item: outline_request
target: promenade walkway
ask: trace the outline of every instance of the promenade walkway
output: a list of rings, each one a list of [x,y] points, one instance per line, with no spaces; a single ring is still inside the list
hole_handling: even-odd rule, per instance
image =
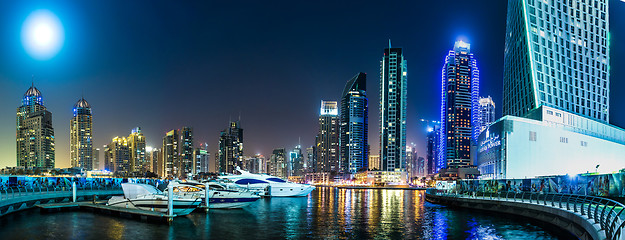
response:
[[[516,214],[549,222],[566,229],[582,239],[625,239],[624,229],[625,225],[625,205],[610,199],[601,197],[569,194],[550,194],[519,192],[481,193],[476,192],[464,193],[446,193],[428,189],[426,197],[429,201],[437,203]],[[589,234],[578,232],[582,228]],[[578,228],[571,226],[575,224]]]

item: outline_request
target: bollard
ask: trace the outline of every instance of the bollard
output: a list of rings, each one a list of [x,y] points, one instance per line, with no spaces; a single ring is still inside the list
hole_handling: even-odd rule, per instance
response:
[[[209,184],[207,181],[205,184],[205,211],[208,212],[209,210]]]
[[[76,182],[72,182],[72,188],[73,202],[76,202]]]
[[[170,218],[173,216],[173,186],[170,182],[170,184],[168,184],[168,212],[167,212]]]

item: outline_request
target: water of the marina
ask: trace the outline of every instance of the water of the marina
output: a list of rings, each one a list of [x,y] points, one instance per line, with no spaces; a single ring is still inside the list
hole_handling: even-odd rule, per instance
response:
[[[363,190],[327,188],[318,188],[307,197],[263,199],[243,209],[233,210],[211,210],[208,214],[197,211],[185,217],[176,218],[172,225],[152,223],[87,212],[64,212],[41,214],[37,209],[11,214],[0,219],[0,239],[149,239],[533,239],[567,239],[571,237],[562,232],[554,231],[553,227],[510,216],[452,208],[425,202],[423,191],[405,190]]]

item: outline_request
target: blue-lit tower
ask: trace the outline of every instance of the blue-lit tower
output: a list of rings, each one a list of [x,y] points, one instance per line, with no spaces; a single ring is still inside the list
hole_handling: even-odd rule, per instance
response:
[[[454,45],[454,49],[450,51],[446,57],[442,70],[441,93],[440,130],[438,160],[437,168],[456,168],[470,165],[471,157],[470,151],[472,142],[476,142],[479,131],[479,70],[478,70],[475,57],[470,53],[470,44],[458,40]]]
[[[402,48],[392,48],[389,39],[389,48],[384,49],[384,55],[380,65],[380,148],[381,170],[386,171],[405,171],[406,165],[406,132],[407,78],[407,62],[404,58]]]
[[[93,151],[93,139],[92,116],[91,107],[87,101],[82,97],[73,107],[73,116],[70,122],[70,156],[71,166],[74,167],[81,168],[88,171],[93,169],[93,160],[94,156]]]
[[[23,96],[21,106],[17,107],[16,126],[16,144],[17,166],[29,168],[44,168],[51,169],[55,167],[55,163],[54,130],[52,126],[52,115],[43,104],[42,94],[33,84]]]
[[[345,87],[342,95],[340,116],[341,120],[340,131],[341,171],[353,174],[362,169],[368,169],[368,99],[366,95],[366,74],[361,72],[348,81]]]

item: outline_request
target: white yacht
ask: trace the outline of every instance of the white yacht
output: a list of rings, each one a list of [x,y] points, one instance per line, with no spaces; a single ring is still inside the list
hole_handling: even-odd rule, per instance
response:
[[[226,189],[227,187],[215,182],[209,182],[209,209],[239,208],[243,208],[260,199],[259,195],[251,191],[238,190],[232,189]],[[204,183],[201,183],[193,181],[173,181],[168,184],[172,184],[174,194],[183,198],[187,198],[191,199],[196,198],[200,198],[203,205],[204,204],[206,191]]]
[[[131,183],[122,183],[122,188],[125,196],[115,196],[110,199],[107,204],[109,206],[128,208],[134,208],[144,210],[167,213],[168,209],[168,196],[153,186],[145,184]],[[183,198],[174,195],[172,202],[173,204],[173,214],[180,216],[189,214],[198,207],[202,200],[198,198]]]
[[[232,174],[220,176],[220,179],[229,180],[226,184],[256,191],[263,192],[267,195],[273,197],[300,197],[307,196],[315,187],[308,184],[302,184],[290,182],[277,177],[265,174],[255,174],[242,170],[238,166],[236,170],[241,174],[238,175]]]

